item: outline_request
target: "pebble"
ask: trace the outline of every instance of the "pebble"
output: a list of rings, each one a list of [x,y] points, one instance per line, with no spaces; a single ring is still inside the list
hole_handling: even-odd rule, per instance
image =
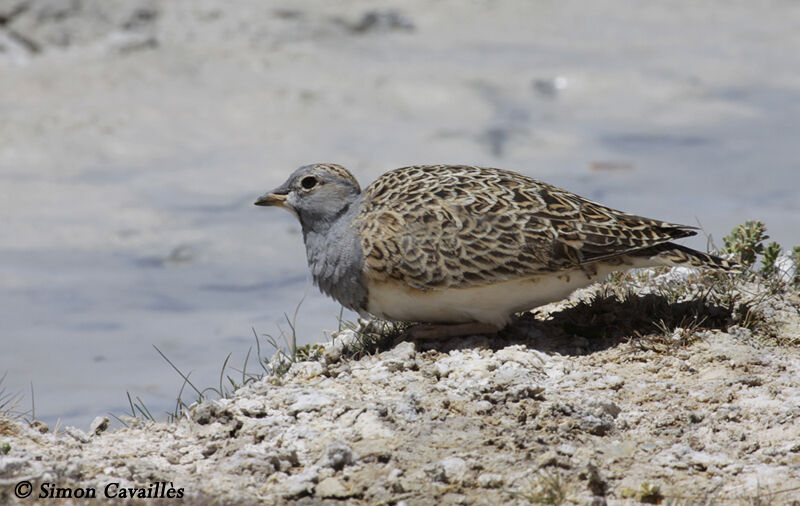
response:
[[[254,417],[260,417],[266,414],[266,408],[264,403],[262,400],[249,398],[243,398],[237,400],[235,404],[245,416]]]
[[[356,420],[354,427],[363,439],[386,439],[390,438],[394,435],[392,430],[381,421],[377,412],[369,410],[360,414]]]
[[[302,362],[298,362],[292,365],[288,373],[291,376],[307,380],[319,377],[323,373],[325,369],[322,363],[318,361],[304,361]]]
[[[436,465],[434,478],[439,481],[446,483],[453,484],[459,483],[463,481],[467,475],[468,469],[467,463],[462,459],[458,457],[449,457],[439,461]]]
[[[335,441],[328,444],[325,450],[325,454],[323,459],[321,462],[321,466],[330,467],[338,471],[348,465],[352,465],[358,458],[351,448],[346,443],[339,441]]]
[[[558,446],[556,449],[557,452],[564,455],[570,456],[574,455],[577,450],[577,447],[573,445],[564,443]]]
[[[332,477],[328,477],[319,482],[315,490],[315,495],[324,498],[345,498],[351,495],[339,479]]]
[[[619,390],[625,384],[625,380],[620,376],[613,375],[605,378],[605,385],[609,388],[613,390]]]
[[[491,412],[493,408],[493,404],[488,401],[479,401],[472,404],[472,411],[477,414],[483,414]]]
[[[29,465],[28,459],[16,457],[5,457],[0,458],[0,477],[10,477],[15,475],[24,469]]]
[[[383,362],[389,372],[395,372],[402,371],[406,369],[413,369],[417,368],[414,359],[416,355],[416,350],[413,342],[402,342],[389,351],[384,354]]]
[[[483,488],[499,488],[503,486],[505,481],[503,475],[494,473],[483,473],[478,476],[477,481],[478,485]]]
[[[89,442],[89,437],[86,433],[79,429],[71,426],[70,426],[65,429],[65,433],[67,434],[77,441],[84,444]]]
[[[94,418],[89,427],[89,435],[98,435],[105,431],[109,427],[110,421],[108,417],[102,416],[98,416]]]
[[[313,392],[299,395],[289,408],[289,412],[291,415],[295,415],[300,412],[314,411],[318,411],[319,409],[332,403],[332,399],[324,394]]]
[[[291,498],[297,497],[310,494],[313,490],[314,486],[318,479],[318,469],[316,466],[312,466],[295,475],[290,475],[283,483],[285,490],[284,497]]]
[[[525,346],[523,345],[512,345],[514,346],[509,346],[495,352],[495,357],[502,362],[515,362],[529,369],[535,369],[543,366],[545,362],[538,353],[534,353]]]

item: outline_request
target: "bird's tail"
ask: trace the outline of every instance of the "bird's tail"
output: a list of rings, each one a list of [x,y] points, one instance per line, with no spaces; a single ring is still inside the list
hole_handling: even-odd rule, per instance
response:
[[[745,270],[744,266],[734,261],[724,259],[714,255],[706,254],[690,248],[673,243],[665,243],[638,251],[637,255],[646,256],[652,260],[656,261],[665,265],[701,268],[727,272],[740,272]]]

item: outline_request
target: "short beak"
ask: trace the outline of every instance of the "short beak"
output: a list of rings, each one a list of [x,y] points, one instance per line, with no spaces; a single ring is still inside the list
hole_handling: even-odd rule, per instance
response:
[[[258,198],[254,203],[255,205],[262,206],[271,206],[288,207],[286,203],[287,195],[283,194],[271,193],[266,193]]]

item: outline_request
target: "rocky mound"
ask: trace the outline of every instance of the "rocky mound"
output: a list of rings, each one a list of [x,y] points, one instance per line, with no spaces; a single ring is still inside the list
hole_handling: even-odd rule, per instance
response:
[[[240,389],[232,397],[193,405],[174,423],[135,423],[121,430],[103,431],[99,421],[88,434],[72,427],[53,435],[19,422],[0,420],[0,499],[14,501],[19,482],[30,481],[34,497],[40,494],[85,494],[92,487],[98,497],[175,497],[216,504],[348,501],[361,504],[589,503],[630,501],[696,503],[715,502],[791,504],[800,494],[800,370],[798,300],[793,291],[749,299],[749,320],[735,324],[717,299],[699,300],[689,291],[682,302],[651,293],[660,282],[652,274],[625,296],[609,296],[609,285],[578,293],[570,301],[546,307],[502,335],[428,343],[380,343],[365,343],[370,326],[342,332],[310,361],[298,361]],[[724,314],[687,328],[676,324],[699,305],[708,314]],[[674,270],[667,276],[672,290],[693,286],[684,273]],[[641,311],[657,312],[662,326],[645,325]]]

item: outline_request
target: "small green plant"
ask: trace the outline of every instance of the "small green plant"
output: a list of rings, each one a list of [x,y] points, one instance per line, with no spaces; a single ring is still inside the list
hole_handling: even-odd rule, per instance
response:
[[[295,357],[297,361],[318,361],[322,359],[324,351],[324,347],[320,344],[313,343],[315,344],[308,344],[301,346],[296,349]]]
[[[782,302],[791,286],[800,287],[800,247],[791,248],[789,255],[777,242],[763,243],[768,236],[764,224],[755,220],[735,227],[725,239],[726,249],[715,253],[728,254],[747,266],[746,271],[739,273],[702,269],[686,273],[673,272],[665,267],[612,275],[607,278],[593,297],[561,312],[562,316],[543,325],[561,322],[559,330],[567,334],[579,335],[600,346],[604,341],[628,338],[633,350],[644,349],[667,353],[676,347],[689,345],[697,339],[698,331],[709,329],[726,329],[735,326],[747,329],[754,335],[784,343],[796,342],[796,338],[781,331],[781,322],[771,316],[771,307],[796,300],[792,297]]]
[[[267,361],[262,358],[260,344],[258,337],[253,330],[255,336],[258,362],[262,366],[262,371],[248,372],[248,365],[252,352],[252,346],[248,350],[242,367],[239,371],[242,379],[236,380],[230,375],[225,375],[232,353],[227,355],[221,368],[218,385],[214,387],[199,388],[190,380],[191,372],[185,373],[157,347],[153,346],[162,358],[184,379],[176,397],[176,405],[172,412],[167,412],[167,421],[171,423],[181,418],[185,410],[193,403],[203,403],[210,397],[215,398],[229,398],[238,388],[273,372],[265,365]],[[130,392],[126,392],[130,410],[129,417],[149,422],[156,422],[156,418],[139,396],[132,397]],[[197,397],[192,401],[188,402],[183,399],[184,391],[188,385]],[[128,422],[110,412],[110,415],[124,425],[129,426]]]
[[[10,443],[6,442],[3,442],[0,446],[0,455],[6,455],[11,452],[11,447]]]
[[[795,266],[795,270],[794,274],[793,283],[795,287],[800,287],[800,246],[795,246],[792,251],[791,257],[793,261]]]
[[[136,402],[133,401],[130,392],[126,391],[127,397],[131,411],[131,417],[152,422],[156,422],[155,418],[140,397],[136,396]],[[129,425],[116,416],[111,415],[126,426]]]
[[[565,503],[567,496],[566,485],[558,472],[552,472],[540,471],[533,482],[531,483],[530,490],[525,492],[520,493],[520,496],[532,503],[536,504],[559,505]]]
[[[634,499],[642,503],[651,504],[660,504],[665,498],[658,485],[647,482],[642,482],[638,490],[627,487],[622,488],[620,491],[620,496],[625,499]]]
[[[187,373],[182,370],[157,347],[152,345],[158,353],[177,373],[184,380],[176,397],[176,403],[173,411],[166,413],[168,422],[173,422],[181,418],[189,405],[202,403],[211,398],[230,398],[237,389],[265,376],[274,375],[284,375],[294,362],[321,359],[324,348],[317,343],[297,347],[296,319],[303,300],[298,303],[292,318],[284,314],[290,329],[288,333],[280,330],[285,346],[280,344],[278,340],[267,334],[262,335],[268,344],[274,348],[275,353],[272,359],[262,356],[261,340],[257,332],[253,328],[257,359],[261,369],[254,372],[248,371],[248,365],[253,349],[252,345],[248,350],[241,370],[233,369],[242,375],[237,379],[225,372],[229,370],[229,362],[233,353],[227,355],[222,365],[217,386],[200,388],[190,379],[191,371]],[[141,398],[126,392],[130,410],[129,417],[147,422],[155,422],[156,418]],[[194,400],[184,401],[184,392],[188,386],[194,394]],[[110,415],[124,425],[129,427],[129,423],[110,412]]]
[[[645,482],[640,485],[640,488],[637,494],[637,499],[641,502],[649,504],[659,504],[663,501],[664,497],[658,485]]]
[[[761,221],[755,220],[751,220],[735,227],[729,235],[723,238],[725,246],[723,253],[728,253],[733,254],[736,260],[747,267],[751,267],[755,262],[758,255],[764,253],[764,247],[763,242],[770,237],[766,233],[766,227]]]
[[[269,334],[262,334],[269,345],[276,351],[275,355],[270,359],[268,358],[262,361],[269,369],[270,373],[280,376],[284,374],[290,369],[292,364],[301,361],[311,360],[310,357],[315,355],[311,347],[305,346],[298,347],[297,343],[298,339],[296,324],[297,316],[305,297],[303,297],[298,304],[291,319],[284,313],[284,317],[289,327],[288,333],[279,327],[280,333],[283,343],[282,345],[278,339]],[[321,358],[321,351],[318,356]]]
[[[352,358],[357,359],[370,354],[390,348],[413,324],[406,322],[392,322],[381,320],[360,321],[356,323],[340,319],[340,332],[344,330],[352,330],[356,339],[348,344],[343,351],[343,355]]]
[[[734,255],[735,260],[749,268],[743,276],[754,282],[757,275],[769,284],[769,290],[774,293],[779,293],[790,287],[800,288],[800,246],[796,246],[782,258],[783,249],[779,243],[772,241],[767,244],[764,243],[768,238],[766,226],[760,221],[753,220],[735,227],[728,236],[724,237],[725,248],[718,253]],[[787,257],[791,259],[793,266],[787,271],[787,264],[781,262]],[[761,254],[761,268],[756,271],[753,267]]]
[[[767,277],[772,276],[777,272],[776,262],[782,251],[781,247],[777,242],[771,241],[766,247],[763,252],[761,273]]]
[[[4,373],[0,379],[0,418],[13,419],[19,419],[29,413],[24,411],[19,410],[23,396],[21,393],[15,393],[7,392],[5,388],[2,385],[6,378],[7,373]]]

